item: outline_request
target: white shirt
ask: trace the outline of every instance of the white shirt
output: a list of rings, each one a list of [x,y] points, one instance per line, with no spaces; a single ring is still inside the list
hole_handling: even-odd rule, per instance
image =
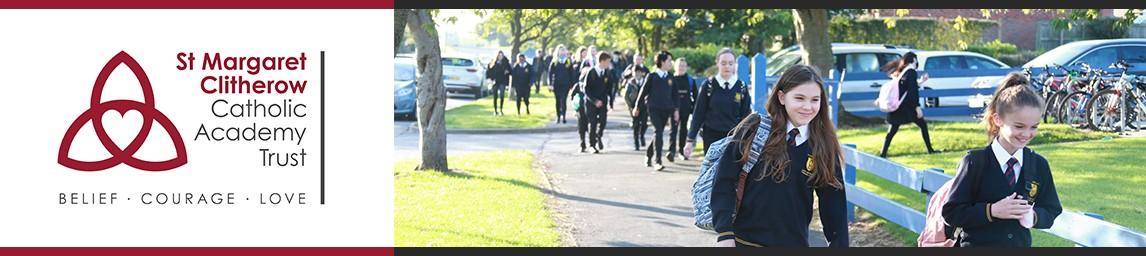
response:
[[[789,135],[787,134],[793,129],[798,129],[799,133],[796,137],[796,145],[800,145],[807,141],[808,137],[809,126],[806,124],[802,126],[797,127],[789,121],[787,124],[787,127],[785,131],[785,141],[787,141]]]
[[[603,76],[603,69],[600,68],[596,66],[594,66],[593,69],[597,72],[598,76]]]
[[[719,85],[723,88],[727,90],[728,90],[739,81],[736,75],[732,75],[730,80],[723,80],[723,79],[718,73],[715,77]]]
[[[666,77],[667,73],[666,71],[659,69],[657,69],[656,72],[659,77],[663,79],[664,78]]]
[[[1007,169],[1007,162],[1011,157],[1015,158],[1018,162],[1014,168],[1014,175],[1016,183],[1020,174],[1023,163],[1023,150],[1021,149],[1017,150],[1014,155],[1008,153],[1001,145],[998,139],[996,138],[991,145],[992,150],[1000,166],[1003,173],[1005,174]]]

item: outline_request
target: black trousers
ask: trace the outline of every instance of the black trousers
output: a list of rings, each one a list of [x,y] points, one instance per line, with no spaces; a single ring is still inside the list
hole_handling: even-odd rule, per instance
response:
[[[504,105],[504,101],[506,90],[507,84],[495,84],[493,88],[493,103],[495,112],[502,112]]]
[[[554,85],[555,94],[556,110],[556,114],[561,120],[565,120],[565,115],[567,108],[568,95],[570,86],[568,85]]]
[[[633,135],[634,144],[635,148],[639,148],[644,143],[645,139],[644,139],[648,128],[648,124],[649,116],[648,111],[642,111],[638,113],[638,116],[633,117],[632,123]]]
[[[700,134],[703,140],[703,149],[706,154],[709,150],[710,145],[716,141],[726,137],[729,131],[714,131],[710,129],[702,128]]]
[[[529,114],[529,105],[530,105],[529,101],[530,95],[528,86],[521,88],[515,88],[516,94],[516,108],[519,115],[521,112],[521,105],[524,100],[526,108],[526,113]]]
[[[601,141],[605,121],[603,118],[604,114],[607,110],[607,106],[603,104],[601,107],[597,107],[593,102],[586,102],[586,106],[588,118],[589,141],[591,146],[597,147],[599,143],[603,144]]]
[[[596,118],[597,123],[596,136],[598,144],[596,144],[600,150],[604,148],[603,144],[603,140],[602,140],[604,132],[606,128],[607,120],[609,109],[608,102],[604,102],[603,105],[597,113]]]
[[[897,132],[901,124],[891,124],[887,134],[881,151],[880,156],[886,158],[888,149],[891,142],[893,138]],[[921,130],[923,139],[927,148],[929,153],[934,151],[931,144],[927,127],[927,124],[925,120],[921,118],[918,118],[913,121]]]
[[[653,142],[648,147],[646,155],[650,161],[653,157],[655,151],[655,163],[660,164],[662,163],[662,151],[664,143],[664,134],[665,126],[670,119],[673,112],[672,110],[662,110],[650,109],[649,114],[654,130],[654,135]]]
[[[581,109],[577,111],[577,120],[578,132],[580,139],[580,145],[581,149],[586,149],[586,133],[588,132],[589,122],[589,116],[587,113],[587,106],[583,105]]]
[[[682,111],[679,115],[679,121],[671,124],[669,139],[669,154],[670,158],[674,156],[678,153],[685,154],[684,144],[686,144],[687,138],[689,119],[690,114]]]

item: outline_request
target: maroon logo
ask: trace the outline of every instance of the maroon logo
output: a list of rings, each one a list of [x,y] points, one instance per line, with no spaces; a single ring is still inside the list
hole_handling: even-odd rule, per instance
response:
[[[165,171],[187,164],[187,156],[185,146],[179,132],[168,118],[155,108],[154,99],[151,85],[147,76],[139,64],[129,55],[125,52],[121,51],[106,64],[96,79],[91,97],[91,107],[82,113],[71,125],[64,136],[59,150],[58,161],[62,166],[81,171],[101,171],[123,163],[138,169],[149,171]],[[106,81],[112,72],[118,65],[125,65],[130,69],[137,79],[143,92],[144,102],[140,102],[132,100],[115,100],[101,103],[101,97]],[[132,110],[138,111],[143,118],[142,127],[139,132],[125,148],[121,148],[112,141],[104,127],[101,116],[109,110],[115,110],[122,116]],[[93,122],[95,132],[104,148],[112,155],[108,159],[92,162],[76,160],[68,156],[72,143],[80,128],[89,121]],[[160,126],[166,130],[176,150],[176,157],[163,161],[155,162],[138,159],[134,156],[147,138],[153,122],[158,122]]]

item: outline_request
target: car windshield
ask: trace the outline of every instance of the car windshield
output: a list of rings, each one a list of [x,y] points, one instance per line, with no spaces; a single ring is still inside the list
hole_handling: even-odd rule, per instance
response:
[[[466,67],[473,66],[473,60],[462,58],[456,58],[444,57],[446,58],[442,58],[442,64],[445,66],[453,66]]]
[[[395,63],[395,71],[394,75],[395,77],[395,81],[406,81],[415,80],[415,68],[412,64],[399,63]]]
[[[1068,45],[1064,45],[1051,50],[1039,56],[1023,65],[1023,67],[1041,67],[1051,65],[1067,65],[1070,60],[1085,50],[1085,47],[1074,46]]]
[[[780,74],[780,72],[797,63],[803,58],[798,54],[786,54],[778,57],[774,60],[770,60],[766,65],[766,76],[776,76]]]

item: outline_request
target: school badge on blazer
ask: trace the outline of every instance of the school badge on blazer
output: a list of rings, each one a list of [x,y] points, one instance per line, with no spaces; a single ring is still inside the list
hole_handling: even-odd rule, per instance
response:
[[[802,173],[807,176],[811,176],[815,169],[815,163],[813,155],[809,154],[808,157],[804,170],[802,170]]]
[[[740,103],[742,99],[742,94],[739,92],[737,92],[734,97],[734,101],[737,103]]]
[[[1028,186],[1029,190],[1028,197],[1028,203],[1032,205],[1034,201],[1038,191],[1038,182],[1032,180]]]

